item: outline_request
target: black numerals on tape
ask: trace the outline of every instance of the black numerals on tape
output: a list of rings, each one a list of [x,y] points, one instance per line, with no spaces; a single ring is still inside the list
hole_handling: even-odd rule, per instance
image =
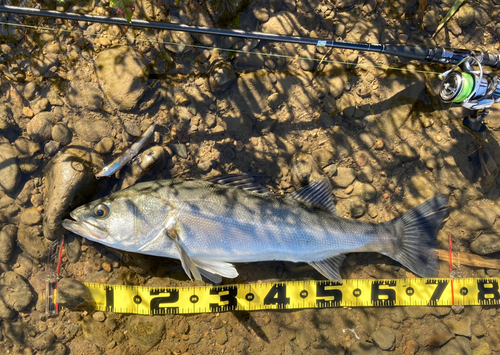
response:
[[[499,286],[497,281],[491,280],[493,281],[485,280],[478,280],[478,301],[484,304],[499,304],[500,300]]]
[[[449,283],[449,281],[447,280],[435,280],[431,279],[426,281],[426,284],[430,284],[437,285],[428,303],[428,305],[437,305],[437,303],[443,294],[444,290],[445,290]]]
[[[168,304],[176,303],[179,299],[179,290],[175,289],[154,289],[150,291],[150,296],[159,296],[157,297],[153,297],[150,301],[150,309],[152,314],[177,314],[179,310],[179,307],[169,307]],[[162,305],[162,307],[159,306]]]
[[[333,285],[338,287],[339,283],[329,282],[325,283],[317,283],[317,289],[316,296],[321,298],[316,300],[317,306],[321,308],[334,307],[339,307],[342,300],[342,291],[338,289],[332,289]]]
[[[220,303],[210,303],[210,309],[214,312],[220,312],[234,310],[237,306],[237,301],[236,297],[239,289],[235,286],[222,286],[224,287],[210,288],[210,295],[219,295],[220,299]]]
[[[388,287],[396,287],[396,280],[391,280],[389,281],[374,281],[371,286],[371,301],[374,305],[385,306],[389,306],[394,304],[396,300],[396,291]]]
[[[290,304],[290,298],[286,297],[286,284],[274,284],[273,286],[264,299],[264,305],[275,305],[279,308],[283,308],[287,305]]]

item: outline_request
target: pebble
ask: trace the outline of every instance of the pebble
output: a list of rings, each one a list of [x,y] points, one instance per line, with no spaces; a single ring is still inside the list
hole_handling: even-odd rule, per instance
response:
[[[365,132],[359,134],[359,138],[363,144],[364,144],[367,149],[371,149],[374,146],[375,142],[372,135],[367,133],[363,133]]]
[[[473,327],[472,328],[472,334],[477,337],[482,337],[486,335],[488,331],[487,330],[483,324],[479,323],[478,323]]]
[[[459,336],[451,340],[440,349],[439,354],[446,355],[458,355],[456,354],[465,355],[472,355],[472,351],[471,349],[470,342],[466,337]]]
[[[53,124],[55,118],[52,113],[46,112],[41,112],[33,117],[27,125],[26,129],[28,134],[30,138],[38,142],[44,142],[51,138],[51,132]]]
[[[114,140],[108,137],[106,137],[102,139],[97,143],[95,148],[98,153],[105,154],[110,153],[114,146]]]
[[[141,344],[150,347],[150,348],[156,345],[162,338],[165,331],[165,321],[163,317],[153,317],[138,315],[134,315],[129,318],[127,329],[131,336]]]
[[[334,176],[337,171],[337,165],[335,164],[329,164],[323,168],[324,173],[330,178]]]
[[[12,271],[5,271],[0,277],[0,298],[9,308],[13,309],[18,312],[22,310],[29,305],[33,298],[33,294],[29,285],[25,279],[16,273]]]
[[[56,336],[50,330],[39,335],[34,339],[32,343],[32,347],[37,350],[41,351],[45,350],[50,347],[55,340],[56,340]]]
[[[11,110],[7,105],[3,104],[1,105],[0,106],[0,131],[4,131],[15,125],[15,122]]]
[[[98,54],[95,62],[96,72],[102,88],[106,94],[117,107],[119,109],[123,111],[128,111],[135,107],[145,91],[149,74],[149,67],[145,64],[141,54],[132,49],[132,47],[124,46],[119,46],[104,50]]]
[[[23,92],[23,96],[28,100],[32,100],[35,96],[37,88],[37,86],[35,82],[28,82],[24,87]]]
[[[471,24],[475,19],[475,11],[473,7],[468,5],[464,5],[459,8],[454,17],[459,26],[464,27],[465,27]]]
[[[104,99],[104,95],[101,90],[98,84],[93,82],[85,82],[76,80],[72,80],[69,85],[68,90],[66,94],[66,98],[70,106],[80,108],[84,108],[91,111],[100,111],[103,104]]]
[[[54,155],[59,151],[60,147],[60,143],[53,140],[49,140],[44,146],[44,151],[45,155],[49,156],[53,156]]]
[[[184,159],[187,159],[188,156],[187,151],[186,145],[181,143],[174,143],[169,146],[175,154]]]
[[[382,350],[373,344],[364,342],[356,342],[347,350],[346,355],[381,355],[383,354]]]
[[[141,130],[138,125],[133,122],[129,121],[125,121],[127,122],[124,122],[124,128],[126,133],[133,137],[137,137],[141,136],[142,133]]]
[[[229,88],[236,80],[236,76],[232,64],[229,62],[221,60],[217,60],[212,63],[209,72],[209,86],[213,92],[222,92]]]
[[[15,311],[14,311],[6,306],[6,305],[0,298],[0,319],[7,319],[11,318],[15,315]]]
[[[111,131],[111,127],[109,122],[103,120],[95,119],[90,119],[83,117],[73,117],[73,123],[74,131],[78,137],[88,142],[94,143],[98,142],[105,137],[110,135]]]
[[[491,355],[491,350],[489,344],[485,341],[481,341],[478,346],[473,349],[472,351],[472,355]]]
[[[64,146],[68,145],[71,141],[73,137],[72,133],[66,125],[62,123],[58,123],[52,127],[51,134],[52,139],[57,142]]]
[[[294,154],[291,165],[292,165],[290,173],[291,175],[291,180],[296,189],[310,184],[310,183],[321,179],[323,176],[320,170],[316,164],[312,155],[300,152]]]
[[[66,278],[62,278],[58,283],[57,298],[58,304],[62,306],[71,310],[82,311],[87,311],[91,312],[94,308],[95,302],[91,293],[89,289],[82,283],[74,279]]]
[[[492,205],[490,201],[486,200],[481,200],[479,201],[475,201],[469,202],[467,208],[459,211],[455,211],[450,214],[450,218],[455,222],[456,227],[460,227],[470,231],[474,231],[485,230],[491,227],[496,219],[497,213],[496,209]],[[470,218],[470,216],[479,216],[482,218]],[[479,246],[479,242],[475,245]]]
[[[65,252],[66,250],[66,255],[71,263],[76,263],[80,259],[81,253],[81,239],[71,233],[69,233],[65,235],[64,246]]]
[[[450,331],[457,335],[468,337],[470,338],[472,334],[472,330],[471,325],[472,321],[470,316],[466,316],[461,319],[457,321],[457,320],[453,319],[453,318],[448,322],[445,321],[445,325],[446,324],[450,330]]]
[[[309,51],[300,51],[299,55],[301,59],[299,59],[299,64],[302,70],[306,71],[310,71],[314,70],[316,62],[314,60],[314,52],[312,53]]]
[[[30,200],[33,191],[35,187],[34,182],[33,180],[28,180],[23,188],[16,198],[16,202],[20,205],[23,206],[27,205]]]
[[[396,148],[396,152],[401,162],[408,162],[416,160],[420,157],[418,151],[405,142],[401,142]]]
[[[449,340],[454,338],[454,334],[450,331],[448,327],[440,321],[436,320],[432,322],[429,322],[429,326],[426,332],[421,334],[421,335],[418,339],[421,345],[433,347],[439,347],[448,342]]]
[[[439,22],[439,14],[436,10],[432,9],[431,9],[424,14],[422,26],[426,31],[430,31],[430,32],[434,31],[437,27]]]
[[[267,33],[272,33],[284,35],[289,36],[293,35],[294,30],[298,30],[299,23],[296,17],[293,13],[287,12],[279,12],[271,16],[267,22],[262,25],[262,32]]]
[[[44,355],[65,355],[68,351],[66,345],[65,345],[61,343],[53,343],[49,348],[45,350]],[[68,329],[69,328],[73,325],[68,325]]]
[[[26,225],[35,225],[41,223],[42,219],[42,215],[39,212],[36,207],[30,207],[32,208],[25,209],[21,215],[20,222]]]
[[[233,160],[236,156],[234,150],[228,147],[226,147],[223,153],[225,158],[229,160]]]
[[[274,110],[275,109],[279,106],[281,102],[280,97],[278,93],[273,93],[268,97],[266,101],[268,106],[272,109]]]
[[[364,183],[356,181],[354,185],[354,194],[360,197],[365,201],[369,201],[371,200],[376,196],[377,192],[376,188],[372,185],[368,183]]]
[[[29,118],[32,118],[34,115],[34,113],[30,107],[23,107],[22,111],[23,115]]]
[[[370,183],[373,182],[373,169],[370,165],[366,165],[362,167],[361,167],[358,173],[357,174],[357,179],[362,182],[366,183]]]
[[[500,234],[489,233],[485,233],[476,238],[470,245],[470,249],[473,253],[481,255],[486,255],[494,253],[500,251]]]
[[[6,263],[10,260],[15,245],[17,233],[17,228],[14,224],[9,224],[4,226],[0,232],[0,262]]]
[[[341,188],[345,188],[352,184],[356,177],[355,170],[351,168],[342,167],[338,167],[337,170],[337,175],[332,177],[333,182],[336,186]]]
[[[265,8],[255,8],[254,10],[253,8],[253,13],[256,19],[264,23],[265,21],[266,23],[269,19],[269,11]]]
[[[226,331],[224,327],[219,329],[218,329],[215,334],[215,339],[218,345],[223,345],[226,343],[228,339]]]
[[[98,311],[98,312],[93,313],[92,318],[97,321],[100,322],[104,322],[106,319],[105,314],[102,312]]]
[[[349,199],[349,209],[350,213],[353,218],[359,218],[361,217],[365,214],[366,210],[365,203],[358,198],[352,198],[354,199]]]
[[[205,174],[211,171],[212,169],[212,161],[210,160],[206,160],[204,161],[203,161],[198,164],[198,168],[200,171],[200,172]]]
[[[381,327],[370,335],[374,343],[383,350],[390,350],[393,346],[395,341],[395,337],[391,329],[385,326]]]
[[[20,248],[26,253],[32,257],[41,260],[46,259],[49,253],[52,243],[46,239],[42,237],[42,231],[39,225],[33,226],[29,226],[24,224],[20,224],[17,233],[17,241]]]
[[[32,106],[32,110],[35,115],[36,115],[42,112],[43,111],[47,111],[50,105],[50,101],[46,98],[41,98]]]
[[[17,187],[21,177],[21,171],[18,162],[17,154],[15,150],[9,143],[0,144],[0,190],[4,191],[8,193],[12,193]]]

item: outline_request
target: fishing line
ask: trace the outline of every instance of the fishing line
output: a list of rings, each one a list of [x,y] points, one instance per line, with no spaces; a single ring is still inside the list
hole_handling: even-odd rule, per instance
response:
[[[358,63],[343,61],[338,61],[326,59],[304,57],[281,54],[260,52],[256,52],[234,49],[229,49],[220,47],[199,45],[155,40],[140,38],[134,38],[134,41],[146,42],[167,45],[183,46],[200,49],[215,50],[224,51],[234,53],[243,54],[258,55],[295,60],[301,60],[312,61],[322,63],[342,64],[348,66],[357,66],[369,68],[374,68],[386,70],[395,70],[403,72],[419,73],[438,75],[442,73],[438,72],[414,69],[400,68],[383,65],[378,65]],[[95,34],[79,31],[31,25],[10,23],[0,21],[0,25],[6,25],[33,29],[46,31],[61,32],[80,35],[84,37],[89,36],[128,40],[128,38],[123,36],[116,36],[105,34]]]

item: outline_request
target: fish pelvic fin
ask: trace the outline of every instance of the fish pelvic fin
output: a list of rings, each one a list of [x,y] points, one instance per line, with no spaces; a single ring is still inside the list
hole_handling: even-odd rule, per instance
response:
[[[410,270],[421,277],[437,277],[439,267],[436,251],[437,243],[436,237],[437,231],[443,220],[448,210],[447,206],[449,196],[443,194],[430,199],[420,205],[413,208],[394,220],[396,230],[400,232],[398,246],[394,254],[386,253],[382,253],[397,261]]]
[[[179,237],[176,230],[174,228],[167,230],[167,234],[172,240],[179,255],[180,260],[183,268],[187,275],[192,281],[193,279],[197,280],[202,280],[201,275],[197,267],[193,261],[179,241]]]
[[[317,261],[309,262],[309,264],[325,277],[332,281],[342,283],[342,279],[340,275],[339,269],[346,257],[344,254],[340,254],[332,256],[325,259]]]

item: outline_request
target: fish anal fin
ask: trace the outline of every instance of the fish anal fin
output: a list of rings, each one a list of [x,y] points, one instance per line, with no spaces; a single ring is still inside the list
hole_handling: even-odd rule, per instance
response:
[[[202,275],[211,281],[215,283],[219,283],[222,281],[222,277],[230,278],[234,278],[238,276],[238,272],[232,264],[224,262],[200,258],[197,258],[192,260],[200,271]]]
[[[330,212],[335,215],[338,215],[334,204],[331,186],[328,178],[325,177],[297,190],[285,197],[289,199],[294,199],[300,201],[305,202]]]
[[[336,254],[338,255],[331,256],[325,259],[317,261],[309,262],[309,264],[313,267],[320,273],[327,278],[332,281],[342,283],[342,279],[340,275],[339,268],[347,256],[343,254]]]

